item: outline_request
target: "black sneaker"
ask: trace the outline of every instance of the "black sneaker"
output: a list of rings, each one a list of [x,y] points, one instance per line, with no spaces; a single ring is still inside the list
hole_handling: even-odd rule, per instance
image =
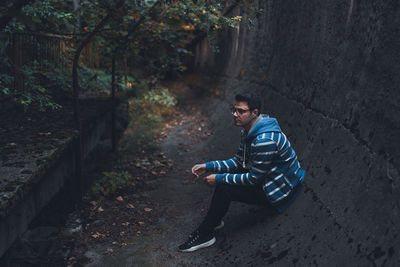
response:
[[[212,245],[216,242],[216,239],[213,234],[207,235],[202,234],[197,230],[191,234],[188,239],[185,243],[179,246],[179,250],[183,252],[192,252],[202,248],[208,247]]]

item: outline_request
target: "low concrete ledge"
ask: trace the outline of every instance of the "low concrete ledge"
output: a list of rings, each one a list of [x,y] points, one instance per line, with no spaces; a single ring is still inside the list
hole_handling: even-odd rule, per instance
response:
[[[17,151],[19,156],[7,161],[0,159],[0,245],[0,255],[1,257],[16,239],[20,235],[26,231],[30,223],[42,209],[57,193],[64,186],[67,181],[77,185],[77,189],[80,184],[76,177],[76,161],[78,153],[78,131],[70,130],[65,138],[52,140],[52,145],[43,150],[38,154],[25,155],[22,148]],[[92,118],[85,120],[83,132],[83,157],[86,158],[99,142],[102,135],[108,129],[107,125],[110,115],[110,106],[106,105],[96,112]]]

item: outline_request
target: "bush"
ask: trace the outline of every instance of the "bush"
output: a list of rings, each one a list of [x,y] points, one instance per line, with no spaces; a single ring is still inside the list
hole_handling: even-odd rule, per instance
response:
[[[103,176],[100,180],[95,181],[91,189],[91,194],[97,197],[101,196],[106,197],[112,196],[118,191],[116,190],[122,189],[129,186],[133,186],[136,184],[131,180],[131,176],[128,172],[125,171],[121,172],[103,172]]]
[[[161,131],[165,122],[171,118],[175,111],[176,97],[166,88],[156,87],[156,89],[146,91],[137,98],[131,98],[128,102],[128,109],[130,117],[130,121],[126,130],[124,137],[121,141],[121,147],[127,149],[134,150],[140,147],[150,149],[155,146],[154,139]],[[142,88],[138,90],[139,93],[144,89]]]

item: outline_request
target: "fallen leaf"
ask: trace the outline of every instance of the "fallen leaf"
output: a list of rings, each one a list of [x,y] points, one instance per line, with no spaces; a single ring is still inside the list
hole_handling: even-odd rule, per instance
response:
[[[120,196],[119,196],[115,199],[118,201],[123,201],[123,198]]]
[[[127,222],[122,223],[123,226],[127,226],[131,223]]]
[[[90,204],[94,206],[98,205],[97,204],[97,202],[95,201],[91,201]]]
[[[138,221],[139,225],[142,225],[140,226],[145,225],[145,222],[143,222],[139,221],[139,223]]]
[[[97,233],[90,235],[94,238],[104,237],[104,234],[102,234],[98,232],[95,232]]]
[[[134,209],[135,208],[132,204],[128,204],[126,207],[130,209]]]
[[[149,212],[153,210],[150,208],[144,208],[144,211]]]
[[[96,210],[99,212],[103,212],[105,210],[101,207],[100,207]]]

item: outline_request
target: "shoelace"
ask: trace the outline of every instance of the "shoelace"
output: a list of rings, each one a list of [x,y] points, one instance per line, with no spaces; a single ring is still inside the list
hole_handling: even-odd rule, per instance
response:
[[[197,235],[194,237],[195,238],[189,241],[189,245],[195,242],[199,237],[199,235]]]

